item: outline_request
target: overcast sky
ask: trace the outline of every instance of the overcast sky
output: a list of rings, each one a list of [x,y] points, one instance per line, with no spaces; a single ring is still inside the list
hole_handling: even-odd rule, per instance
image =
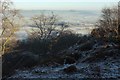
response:
[[[117,2],[120,0],[11,0],[15,3],[14,4],[17,9],[30,10],[100,10],[105,7],[117,5]]]

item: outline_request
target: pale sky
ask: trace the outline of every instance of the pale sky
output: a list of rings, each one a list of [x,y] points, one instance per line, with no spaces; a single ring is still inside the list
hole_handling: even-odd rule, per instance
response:
[[[100,10],[105,7],[111,6],[111,5],[113,6],[118,4],[116,3],[120,0],[11,0],[13,1],[15,6],[17,9],[30,10]]]

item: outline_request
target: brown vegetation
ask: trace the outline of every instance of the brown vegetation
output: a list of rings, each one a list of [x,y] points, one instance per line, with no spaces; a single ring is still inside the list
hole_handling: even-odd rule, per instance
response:
[[[117,7],[114,7],[110,8],[106,8],[102,9],[101,20],[100,18],[96,24],[96,27],[98,28],[94,29],[93,30],[91,33],[93,36],[98,37],[106,38],[111,37],[117,37],[118,35],[118,15],[119,17],[118,12],[118,8]]]

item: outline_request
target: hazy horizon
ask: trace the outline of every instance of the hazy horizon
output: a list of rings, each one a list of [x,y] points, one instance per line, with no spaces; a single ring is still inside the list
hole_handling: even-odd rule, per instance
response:
[[[117,0],[115,1],[110,0],[104,1],[99,2],[95,0],[91,1],[92,0],[88,1],[88,0],[83,1],[83,0],[82,1],[78,1],[76,0],[72,1],[64,0],[66,1],[62,0],[61,1],[49,0],[43,0],[45,1],[37,0],[28,0],[30,1],[26,0],[25,1],[23,0],[12,0],[16,8],[22,10],[101,10],[102,8],[116,5],[118,1]]]

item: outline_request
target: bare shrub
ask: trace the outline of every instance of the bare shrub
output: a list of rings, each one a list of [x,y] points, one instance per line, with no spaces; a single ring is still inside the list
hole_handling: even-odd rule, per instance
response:
[[[101,19],[99,19],[95,26],[98,28],[96,29],[92,29],[94,30],[90,33],[94,36],[99,37],[114,37],[118,35],[118,7],[113,7],[109,8],[110,7],[106,8],[103,8],[101,12],[102,12],[101,17]]]

